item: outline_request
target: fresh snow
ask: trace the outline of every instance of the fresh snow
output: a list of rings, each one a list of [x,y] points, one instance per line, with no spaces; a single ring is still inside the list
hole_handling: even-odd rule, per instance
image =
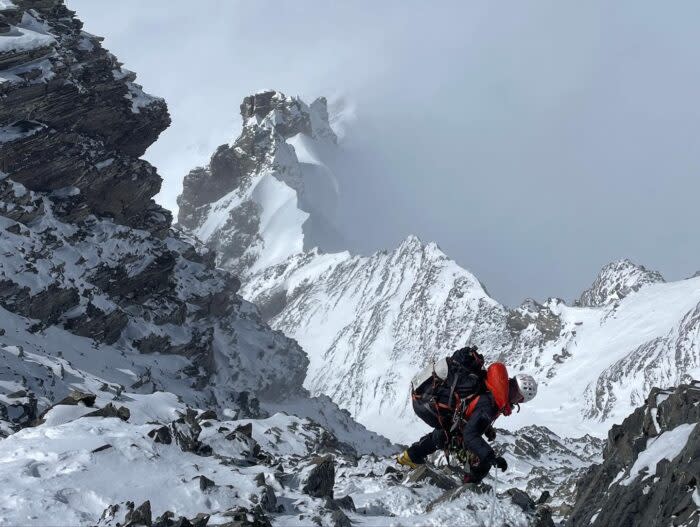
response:
[[[55,39],[53,36],[37,32],[27,28],[16,26],[8,33],[0,34],[0,54],[7,53],[27,51],[43,47],[49,46],[55,43]]]
[[[132,82],[127,82],[128,93],[124,97],[131,101],[131,111],[134,113],[140,113],[141,109],[146,107],[158,100],[162,100],[161,98],[155,97],[149,94],[145,93],[140,85]]]
[[[298,208],[297,195],[295,191],[270,174],[265,174],[252,193],[252,198],[261,208],[260,223],[260,232],[264,245],[264,250],[255,264],[254,269],[262,269],[280,263],[290,256],[303,251],[303,232],[302,227],[309,215]]]
[[[626,486],[633,482],[640,474],[655,474],[656,466],[662,459],[672,460],[679,455],[686,445],[691,434],[696,427],[696,423],[688,423],[680,425],[673,429],[662,433],[658,436],[649,440],[646,449],[640,452],[629,472],[628,478],[622,479],[619,483]]]

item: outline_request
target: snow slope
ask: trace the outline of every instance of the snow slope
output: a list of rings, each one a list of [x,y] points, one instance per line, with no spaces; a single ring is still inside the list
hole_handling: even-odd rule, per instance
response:
[[[30,404],[26,395],[31,387],[40,395],[33,423],[0,440],[0,482],[6,490],[0,496],[0,525],[114,525],[123,521],[130,501],[137,507],[148,500],[153,519],[164,514],[194,518],[208,517],[208,525],[223,524],[239,513],[245,517],[272,520],[275,525],[334,525],[345,515],[357,525],[437,525],[492,524],[530,525],[536,510],[517,507],[503,491],[514,485],[536,492],[557,486],[558,480],[547,479],[549,464],[565,461],[576,472],[596,457],[579,454],[548,432],[533,429],[521,437],[509,435],[504,441],[512,446],[505,455],[514,469],[499,485],[500,496],[464,488],[456,497],[445,493],[445,477],[450,488],[458,488],[458,480],[445,471],[441,478],[412,481],[396,470],[393,458],[357,455],[355,449],[340,437],[353,438],[340,427],[318,425],[323,419],[310,420],[278,412],[266,418],[241,418],[237,409],[194,409],[172,392],[138,393],[113,380],[128,380],[133,370],[115,361],[112,370],[104,367],[105,378],[81,370],[66,358],[25,351],[32,344],[30,335],[24,335],[26,347],[0,346],[2,358],[0,405],[11,417]],[[304,490],[305,481],[319,455],[330,455],[336,471],[329,484],[336,499],[345,498],[343,516],[336,512],[340,504]],[[354,428],[358,448],[367,449],[371,437]],[[542,462],[526,446],[538,440]],[[533,486],[528,483],[533,470],[541,477]],[[330,401],[318,406],[332,415]],[[49,397],[51,393],[67,394],[67,398]],[[20,339],[21,327],[16,327],[15,336]],[[341,429],[337,438],[330,430]],[[537,510],[547,515],[547,507]],[[12,428],[16,423],[2,422]]]
[[[398,432],[414,419],[407,405],[409,380],[424,363],[439,356],[441,350],[453,349],[477,338],[497,339],[498,323],[504,316],[504,310],[487,296],[477,281],[451,261],[433,244],[424,247],[416,237],[408,239],[392,253],[380,253],[369,258],[353,257],[345,253],[330,255],[306,253],[253,277],[243,284],[242,294],[258,304],[263,313],[271,313],[280,296],[285,299],[285,308],[269,322],[301,343],[309,353],[310,365],[305,385],[314,392],[327,394],[369,427],[397,440],[406,440],[410,436]],[[473,336],[464,331],[465,321],[473,321]]]

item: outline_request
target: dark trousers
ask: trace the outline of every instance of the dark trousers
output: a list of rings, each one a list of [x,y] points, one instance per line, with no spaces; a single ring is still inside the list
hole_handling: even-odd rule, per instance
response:
[[[409,447],[408,454],[412,461],[419,464],[424,463],[427,456],[446,447],[448,439],[446,432],[441,427],[440,420],[433,405],[426,401],[414,400],[413,407],[416,414],[425,422],[435,430],[425,435]],[[444,419],[448,416],[443,416],[442,423],[449,427],[449,420]]]

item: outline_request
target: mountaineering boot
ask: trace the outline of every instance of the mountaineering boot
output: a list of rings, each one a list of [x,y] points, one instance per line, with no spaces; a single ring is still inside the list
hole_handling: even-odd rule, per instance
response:
[[[403,466],[406,466],[412,469],[416,469],[419,465],[412,461],[409,455],[407,450],[404,450],[397,458],[397,463]]]

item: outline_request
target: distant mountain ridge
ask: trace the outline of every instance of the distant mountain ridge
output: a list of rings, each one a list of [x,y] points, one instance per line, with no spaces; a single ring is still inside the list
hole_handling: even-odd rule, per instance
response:
[[[360,257],[345,251],[323,251],[302,226],[313,205],[300,206],[307,184],[314,184],[304,167],[309,152],[335,148],[334,143],[297,123],[316,122],[327,114],[275,91],[246,98],[261,97],[270,104],[244,103],[243,108],[254,106],[260,110],[252,120],[244,114],[243,132],[234,145],[258,133],[261,138],[255,145],[256,159],[273,160],[259,172],[250,173],[251,178],[271,177],[279,184],[278,197],[269,202],[284,202],[287,227],[294,224],[293,236],[277,238],[252,227],[258,220],[238,211],[227,214],[216,201],[199,203],[197,221],[189,230],[218,252],[218,264],[242,276],[241,294],[257,305],[264,319],[298,341],[309,356],[310,368],[304,385],[313,393],[325,393],[367,426],[398,441],[411,440],[416,422],[406,394],[412,375],[427,362],[467,343],[478,345],[492,360],[504,360],[513,371],[531,371],[543,385],[540,395],[529,407],[529,411],[508,420],[512,425],[545,424],[560,434],[604,433],[610,423],[641,404],[652,385],[672,386],[700,373],[696,312],[700,303],[700,279],[666,284],[660,274],[623,259],[605,266],[592,285],[572,307],[555,298],[541,304],[531,299],[511,310],[492,299],[475,276],[454,262],[436,246],[408,236],[396,249]],[[230,260],[226,240],[267,235],[264,247],[275,247],[276,261],[259,258]],[[251,193],[245,183],[230,190],[230,195],[242,200]],[[185,203],[197,200],[195,188],[187,185],[181,198]],[[206,170],[215,171],[219,150]],[[315,205],[328,206],[332,201],[319,200]],[[322,131],[330,127],[325,121],[317,125]]]

